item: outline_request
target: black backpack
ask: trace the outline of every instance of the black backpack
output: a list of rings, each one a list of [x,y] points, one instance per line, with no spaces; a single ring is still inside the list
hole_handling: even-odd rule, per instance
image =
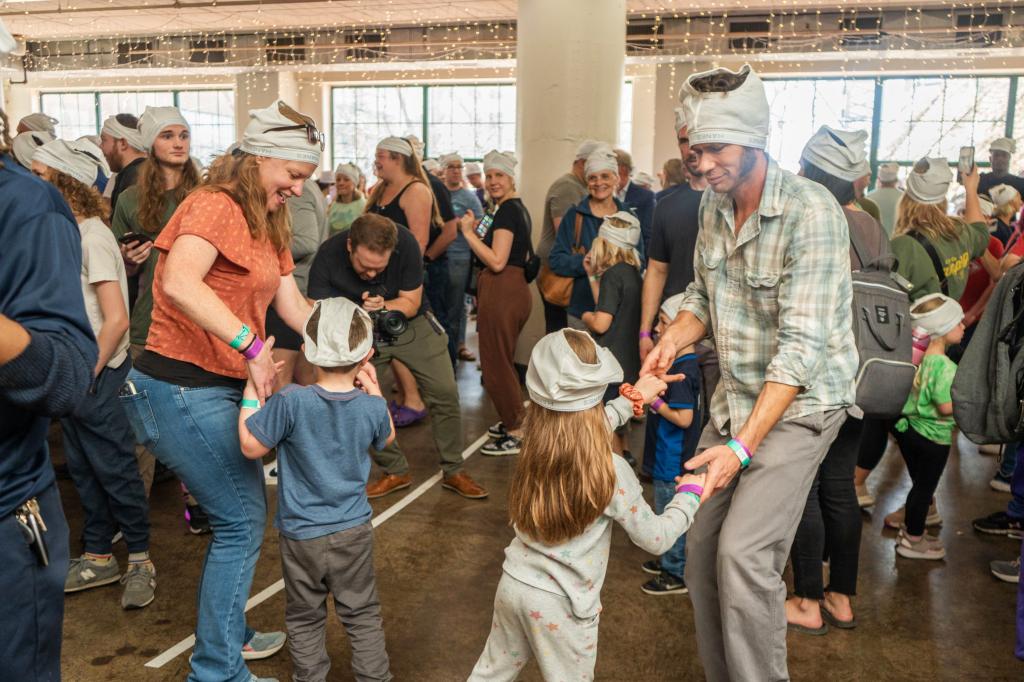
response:
[[[851,244],[862,265],[861,269],[852,272],[853,298],[853,334],[859,357],[855,404],[870,418],[891,419],[899,416],[912,387],[917,368],[912,362],[912,323],[910,315],[910,302],[907,289],[897,281],[891,253],[886,253],[873,260],[869,258],[869,249],[863,244],[856,229],[850,229]]]

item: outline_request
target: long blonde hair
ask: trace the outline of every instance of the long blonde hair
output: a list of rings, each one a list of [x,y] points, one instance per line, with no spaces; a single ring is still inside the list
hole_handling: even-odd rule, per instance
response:
[[[946,214],[947,204],[945,200],[937,204],[922,204],[905,194],[898,203],[897,214],[894,236],[903,235],[913,231],[918,232],[930,241],[937,241],[943,239],[954,240],[958,237],[960,230],[960,225],[952,218]]]
[[[431,224],[437,229],[442,229],[443,225],[438,204],[431,185],[421,164],[415,154],[409,156],[395,152],[389,151],[390,157],[394,160],[400,156],[402,163],[402,168],[405,173],[413,178],[412,182],[424,183],[431,192],[432,203],[431,216]],[[370,192],[363,213],[371,212],[374,207],[379,205],[381,197],[389,183],[381,179],[375,184]]]
[[[511,523],[520,531],[545,544],[555,545],[576,537],[598,518],[611,501],[616,479],[610,444],[610,433],[602,404],[577,412],[556,412],[532,403],[527,410],[521,454],[512,478],[508,504]],[[566,328],[563,332],[570,347],[585,364],[598,362],[593,342],[588,335]]]
[[[591,265],[596,273],[601,273],[620,263],[626,263],[640,270],[641,265],[635,250],[620,248],[602,237],[598,237],[593,240],[589,253]]]
[[[208,183],[199,187],[197,191],[223,192],[229,195],[241,208],[252,238],[258,241],[266,239],[279,251],[289,246],[291,239],[290,213],[285,206],[273,213],[267,212],[266,197],[259,174],[259,164],[256,156],[236,150],[217,159],[211,166],[208,172]]]

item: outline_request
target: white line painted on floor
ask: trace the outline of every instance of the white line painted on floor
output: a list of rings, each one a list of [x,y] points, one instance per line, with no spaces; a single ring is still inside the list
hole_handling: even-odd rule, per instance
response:
[[[379,515],[374,516],[371,523],[374,528],[379,526],[416,500],[442,479],[442,473],[439,471],[407,494],[400,500]],[[156,657],[145,663],[145,667],[154,668],[160,668],[178,656],[192,648],[195,643],[195,635],[190,635]],[[248,600],[245,608],[246,612],[283,590],[285,582],[281,579],[259,592]],[[466,460],[488,440],[489,436],[485,433],[465,449],[462,454],[462,458]],[[270,471],[266,468],[276,464],[276,462],[265,466],[265,471]]]

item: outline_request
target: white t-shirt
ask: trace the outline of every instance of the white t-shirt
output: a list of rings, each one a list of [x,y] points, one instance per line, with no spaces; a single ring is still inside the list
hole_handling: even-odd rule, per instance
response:
[[[102,282],[115,281],[119,283],[126,310],[128,306],[128,298],[125,266],[112,231],[97,216],[85,220],[79,224],[81,235],[82,258],[81,281],[87,315],[94,333],[98,335],[104,320],[96,292],[95,285]],[[120,366],[125,360],[129,343],[128,331],[126,330],[107,366],[113,368]]]

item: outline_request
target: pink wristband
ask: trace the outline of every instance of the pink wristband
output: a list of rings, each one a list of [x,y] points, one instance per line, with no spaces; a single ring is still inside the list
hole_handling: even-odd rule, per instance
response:
[[[699,485],[695,484],[682,484],[676,488],[676,493],[690,493],[695,494],[698,498],[702,496],[703,492],[703,487]]]
[[[650,405],[651,409],[656,412],[663,406],[665,405],[665,401],[659,397],[654,400]]]
[[[735,443],[739,445],[746,454],[748,459],[752,457],[752,454],[750,450],[739,438],[734,436],[732,439]]]
[[[639,338],[642,339],[651,339],[652,335],[650,331],[640,331],[639,334]]]
[[[242,354],[246,359],[251,361],[257,357],[264,347],[263,343],[259,337],[255,337],[253,342],[249,346]]]

